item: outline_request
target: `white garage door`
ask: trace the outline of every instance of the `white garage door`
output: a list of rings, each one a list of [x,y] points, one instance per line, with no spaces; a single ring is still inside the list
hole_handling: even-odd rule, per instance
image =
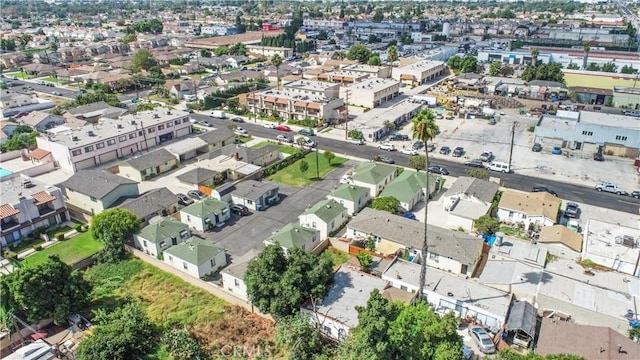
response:
[[[115,150],[101,155],[100,154],[99,159],[100,163],[103,164],[110,161],[116,160],[118,157],[117,150]]]
[[[190,130],[189,128],[185,128],[183,129],[179,129],[177,132],[177,137],[180,137],[188,135]]]
[[[90,158],[77,162],[76,165],[76,170],[87,169],[95,166],[95,158]]]

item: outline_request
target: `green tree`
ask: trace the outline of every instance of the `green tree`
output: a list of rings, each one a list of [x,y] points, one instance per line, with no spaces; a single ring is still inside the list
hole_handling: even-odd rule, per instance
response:
[[[358,140],[359,139],[364,139],[364,137],[363,133],[359,130],[353,129],[355,130],[350,130],[348,135],[350,138]]]
[[[585,70],[587,69],[588,58],[590,50],[590,46],[589,42],[584,42],[583,47],[583,62],[582,69]]]
[[[333,275],[333,265],[328,255],[324,253],[318,256],[298,248],[289,249],[286,257],[283,249],[278,244],[267,246],[256,259],[249,263],[245,276],[245,281],[250,301],[262,312],[269,313],[278,319],[298,313],[301,305],[308,300],[319,300],[326,294],[327,286]]]
[[[385,197],[379,197],[373,200],[372,204],[372,208],[379,210],[387,211],[393,214],[397,213],[400,206],[399,200],[391,196]]]
[[[135,360],[147,354],[155,345],[154,327],[141,307],[136,303],[130,302],[110,313],[98,311],[94,320],[95,326],[91,334],[80,343],[77,353],[78,360],[110,360],[114,359],[129,360]]]
[[[194,339],[186,328],[182,328],[178,329],[172,329],[165,331],[159,341],[174,359],[193,360],[204,360],[205,358],[202,353],[199,345],[196,339]]]
[[[425,168],[427,168],[429,163],[427,147],[427,143],[435,137],[439,130],[439,128],[435,121],[435,117],[432,111],[428,109],[423,109],[412,120],[412,136],[414,139],[421,140],[425,145]],[[428,254],[428,230],[427,225],[429,196],[425,196],[424,226],[424,230],[422,250],[422,254]],[[424,300],[424,294],[426,278],[426,261],[422,263],[419,281],[420,289],[418,296],[419,300]],[[426,188],[430,189],[428,172],[425,172]]]
[[[200,49],[200,56],[203,57],[208,58],[212,57],[212,52],[206,49]]]
[[[331,161],[335,158],[335,154],[333,152],[329,151],[325,151],[323,154],[324,157],[327,161],[329,165],[331,165]]]
[[[15,39],[0,39],[0,50],[7,51],[14,51],[16,48],[16,43]]]
[[[377,66],[381,65],[381,60],[379,55],[377,54],[373,54],[375,55],[370,56],[367,62],[368,65]]]
[[[322,352],[323,344],[322,337],[318,330],[312,326],[311,321],[308,314],[304,313],[300,313],[280,319],[276,324],[276,342],[280,345],[284,345],[289,350],[289,359],[301,359],[299,360],[313,359]]]
[[[104,245],[104,247],[97,256],[98,262],[114,263],[119,261],[126,257],[127,253],[124,247],[124,245],[139,228],[139,221],[136,216],[128,210],[119,208],[113,208],[102,212],[92,218],[90,229],[93,237]]]
[[[589,71],[601,71],[601,66],[594,62],[593,62],[591,63],[590,63],[586,70]]]
[[[235,44],[230,48],[229,47],[229,52],[231,55],[244,56],[245,56],[247,52],[246,45],[240,42]]]
[[[132,58],[132,69],[134,73],[140,72],[142,70],[150,71],[154,67],[158,65],[157,61],[149,50],[141,49],[136,52]]]
[[[229,55],[230,51],[228,47],[224,46],[222,46],[213,50],[213,52],[215,55],[216,56],[222,56]]]
[[[537,48],[533,48],[531,51],[532,62],[531,62],[533,66],[537,65],[537,61],[539,54],[539,50]]]
[[[489,215],[483,215],[474,221],[474,227],[477,232],[483,234],[493,234],[499,230],[500,224],[498,220],[494,218]]]
[[[356,257],[362,269],[365,270],[373,263],[373,256],[370,254],[366,252],[360,252]]]
[[[574,63],[570,63],[569,65],[568,63],[567,69],[572,70],[579,70],[579,66],[578,65]]]
[[[371,55],[371,51],[363,44],[354,44],[349,50],[347,54],[347,60],[356,60],[363,64],[367,63],[368,60]]]
[[[26,33],[21,35],[20,35],[15,39],[20,50],[24,51],[29,43],[33,40],[33,39],[32,35]]]
[[[393,63],[396,61],[398,61],[398,49],[396,45],[390,45],[387,49],[387,60],[389,63]]]
[[[492,62],[489,68],[489,72],[490,76],[496,76],[500,74],[501,66],[502,68],[502,63],[499,61],[495,61],[493,62]]]
[[[488,172],[486,170],[482,169],[470,169],[466,171],[466,172],[469,177],[472,177],[480,179],[487,179],[489,176]]]
[[[373,22],[376,23],[381,23],[384,18],[384,16],[381,10],[377,10],[374,15],[372,19]]]
[[[637,70],[633,68],[633,66],[624,65],[621,69],[620,72],[623,74],[634,74]]]
[[[39,135],[39,133],[29,128],[29,132],[14,132],[10,139],[0,145],[0,152],[6,152],[28,148],[35,147],[37,142],[36,139]]]
[[[303,159],[299,161],[299,170],[302,172],[303,176],[309,170],[309,166],[308,162]]]
[[[125,34],[120,40],[119,38],[119,42],[127,44],[130,43],[137,41],[137,35],[134,33],[128,33],[130,34]]]
[[[275,54],[271,57],[270,61],[272,65],[276,68],[277,87],[279,90],[280,86],[280,80],[279,69],[283,62],[283,61],[279,54]]]
[[[50,256],[46,262],[30,267],[20,267],[10,274],[0,277],[0,292],[3,296],[3,306],[23,314],[30,323],[34,323],[46,318],[52,318],[56,324],[63,324],[69,314],[86,305],[89,299],[90,286],[82,277],[81,273],[64,263],[57,256]]]
[[[421,155],[415,155],[410,157],[409,156],[408,162],[409,166],[419,171],[422,170],[426,169],[427,164],[426,163],[425,157]]]
[[[614,73],[617,72],[617,66],[612,62],[608,62],[604,64],[603,64],[601,68],[601,71],[610,73]]]

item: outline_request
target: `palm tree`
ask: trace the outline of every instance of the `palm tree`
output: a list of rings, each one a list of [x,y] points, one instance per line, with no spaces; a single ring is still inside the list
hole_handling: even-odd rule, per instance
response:
[[[584,42],[583,47],[584,54],[583,59],[583,70],[585,70],[587,68],[588,56],[590,50],[590,46],[589,42]]]
[[[424,230],[424,234],[422,250],[422,255],[423,257],[419,281],[420,283],[418,297],[419,300],[424,300],[424,294],[426,278],[426,268],[428,248],[427,221],[429,193],[429,189],[428,158],[427,141],[432,140],[438,132],[439,128],[435,121],[435,117],[432,111],[428,109],[423,109],[412,120],[412,138],[423,141],[425,148],[425,168],[426,186],[425,207]]]
[[[282,64],[283,63],[282,59],[279,54],[274,54],[270,60],[271,64],[276,68],[277,86],[277,89],[279,89],[280,83],[279,72],[279,68]]]
[[[531,51],[532,61],[532,65],[535,66],[536,66],[538,57],[539,55],[539,50],[537,48],[533,48]]]
[[[388,63],[393,65],[394,62],[398,60],[398,49],[396,45],[391,45],[387,50],[387,59]]]

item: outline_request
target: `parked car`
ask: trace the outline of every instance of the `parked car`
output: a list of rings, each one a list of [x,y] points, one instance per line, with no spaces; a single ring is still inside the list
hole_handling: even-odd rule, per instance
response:
[[[389,136],[389,138],[390,141],[407,141],[409,140],[409,136],[407,135],[396,133]]]
[[[403,214],[402,217],[413,220],[416,220],[416,215],[414,213],[410,212],[407,212]]]
[[[291,131],[291,128],[289,126],[285,125],[278,125],[273,128],[279,131],[283,131],[287,132]]]
[[[605,161],[605,159],[602,153],[594,153],[593,158],[593,160],[598,161]]]
[[[479,326],[473,326],[468,329],[469,334],[476,343],[480,351],[486,354],[492,354],[496,352],[496,348],[491,338],[485,329]]]
[[[534,143],[531,150],[534,152],[541,152],[542,150],[542,145],[539,143]]]
[[[436,147],[437,146],[433,143],[427,143],[426,148],[428,152],[431,152],[435,151]]]
[[[445,168],[440,166],[434,165],[430,165],[427,170],[429,171],[427,172],[443,175],[449,175],[449,171]]]
[[[378,145],[378,149],[389,151],[396,151],[395,145],[390,143],[381,143]]]
[[[199,121],[198,123],[197,121],[197,124],[203,126],[207,127],[211,127],[212,125],[207,122],[203,121]]]
[[[488,151],[484,151],[480,156],[480,160],[484,161],[485,162],[489,162],[493,160],[494,158],[494,156],[492,152]]]
[[[471,159],[473,160],[469,160],[464,163],[467,166],[478,168],[483,168],[485,167],[482,160],[478,159]]]
[[[567,202],[566,208],[565,209],[563,213],[564,216],[568,218],[578,218],[580,210],[579,205],[573,202]]]
[[[558,196],[556,192],[554,190],[544,186],[536,186],[532,188],[531,192],[546,192],[552,195],[557,196]]]
[[[414,150],[418,150],[424,147],[424,142],[420,140],[416,140],[412,145],[412,147]]]
[[[241,216],[245,216],[250,214],[249,209],[244,205],[236,204],[234,204],[230,206],[230,211],[235,214]]]
[[[247,136],[248,134],[247,130],[241,127],[238,127],[234,130],[235,134],[242,136]]]
[[[232,122],[241,123],[245,122],[243,121],[245,120],[239,117],[235,117],[231,119]]]
[[[622,189],[611,183],[601,183],[595,186],[595,190],[600,191],[608,192],[617,194],[618,195],[628,195],[628,192]]]
[[[400,151],[400,153],[412,156],[418,155],[418,152],[415,150],[414,149],[402,148]]]
[[[263,127],[271,129],[275,129],[276,128],[276,124],[270,123],[265,123],[264,122]]]
[[[451,149],[447,146],[443,146],[442,148],[441,146],[439,153],[445,155],[449,155],[447,154],[451,153]]]
[[[288,143],[293,143],[294,141],[293,137],[288,135],[283,134],[279,134],[276,138],[279,142],[280,141]]]
[[[14,119],[17,119],[25,116],[29,114],[28,112],[21,112],[13,116]]]
[[[188,191],[187,195],[192,199],[197,201],[200,200],[207,198],[207,195],[206,195],[202,192],[198,190],[190,190],[192,191]]]
[[[186,206],[191,204],[195,201],[186,195],[181,193],[179,193],[175,195],[178,199],[178,203],[181,205]]]
[[[356,145],[363,145],[365,143],[363,139],[355,139],[349,138],[347,141],[348,143]]]
[[[298,131],[298,134],[308,136],[314,136],[315,134],[313,129],[309,129],[305,128]]]
[[[456,147],[453,151],[452,157],[461,157],[463,156],[465,152],[463,147]]]
[[[57,96],[61,96],[61,93],[57,91],[53,91],[52,94],[52,95]]]
[[[552,150],[552,154],[556,155],[560,155],[562,154],[562,150],[561,147],[557,146],[554,146]]]
[[[380,156],[379,158],[381,162],[383,162],[389,164],[395,164],[395,160],[393,158],[386,156]]]
[[[631,196],[636,199],[640,199],[640,190],[636,190],[631,193]]]
[[[436,113],[436,119],[440,120],[445,118],[444,117],[442,114],[438,113],[437,115]]]

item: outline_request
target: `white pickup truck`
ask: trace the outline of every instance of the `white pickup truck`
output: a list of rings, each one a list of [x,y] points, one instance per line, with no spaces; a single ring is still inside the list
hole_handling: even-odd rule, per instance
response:
[[[622,189],[611,183],[601,183],[595,186],[595,190],[600,191],[608,192],[610,193],[614,193],[618,195],[628,195],[628,192]]]

